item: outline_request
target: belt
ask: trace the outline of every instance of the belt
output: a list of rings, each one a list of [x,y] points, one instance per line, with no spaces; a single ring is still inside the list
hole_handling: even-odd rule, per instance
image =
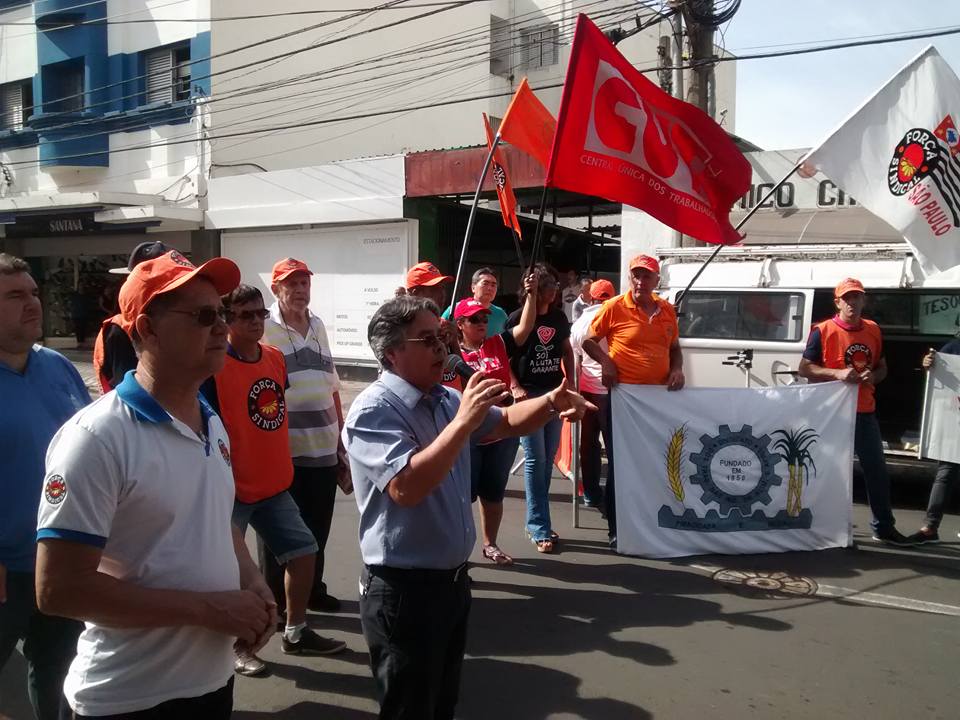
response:
[[[390,581],[401,583],[408,582],[441,584],[446,583],[452,584],[459,581],[461,577],[466,577],[467,563],[465,562],[456,568],[444,570],[438,569],[425,569],[417,568],[407,569],[378,565],[366,565],[365,570],[368,575]]]

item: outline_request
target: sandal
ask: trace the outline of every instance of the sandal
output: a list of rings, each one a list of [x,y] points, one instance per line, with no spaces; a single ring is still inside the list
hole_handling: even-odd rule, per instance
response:
[[[506,554],[495,544],[489,544],[483,546],[482,553],[483,556],[497,565],[512,565],[514,562],[513,558]]]
[[[537,548],[537,552],[545,554],[549,554],[554,552],[554,541],[547,537],[546,539],[534,540],[533,541]]]

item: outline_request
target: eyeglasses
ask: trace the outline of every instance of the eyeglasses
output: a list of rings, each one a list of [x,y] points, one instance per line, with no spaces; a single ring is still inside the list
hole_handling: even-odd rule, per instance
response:
[[[233,321],[235,314],[231,311],[221,306],[216,308],[208,306],[193,311],[169,309],[168,312],[179,314],[188,315],[194,318],[200,327],[212,327],[219,319],[228,324]]]
[[[441,338],[435,334],[425,336],[414,338],[406,338],[404,342],[422,342],[429,349],[443,348],[444,344]]]
[[[261,319],[265,319],[270,315],[270,310],[261,308],[257,310],[245,310],[234,314],[234,319],[245,321],[251,321],[257,318]]]
[[[485,313],[479,313],[472,316],[465,317],[466,321],[472,324],[488,324],[488,315]]]

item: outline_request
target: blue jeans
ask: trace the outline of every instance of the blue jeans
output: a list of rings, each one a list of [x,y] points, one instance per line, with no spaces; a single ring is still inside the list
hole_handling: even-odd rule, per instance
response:
[[[318,551],[318,544],[301,517],[299,507],[286,490],[273,496],[254,503],[245,503],[235,500],[232,522],[245,534],[248,525],[251,525],[281,566],[292,560]]]
[[[854,449],[863,471],[868,501],[873,517],[870,527],[876,532],[884,532],[894,528],[895,520],[892,511],[890,493],[890,483],[885,461],[879,424],[874,413],[856,413]]]
[[[562,424],[559,418],[554,418],[535,432],[520,439],[525,455],[526,529],[534,541],[549,539],[552,528],[549,504],[549,491],[553,466],[553,461],[560,443]],[[529,393],[530,397],[535,397],[546,393]]]

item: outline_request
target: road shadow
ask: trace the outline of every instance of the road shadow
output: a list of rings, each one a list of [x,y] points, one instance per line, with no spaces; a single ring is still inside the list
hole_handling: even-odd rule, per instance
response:
[[[647,710],[629,703],[609,698],[586,698],[578,695],[583,682],[574,675],[544,666],[486,658],[466,658],[463,669],[460,698],[456,715],[461,720],[490,720],[494,718],[522,718],[526,720],[546,720],[557,715],[606,720],[646,720],[653,717]]]
[[[316,720],[320,718],[329,718],[339,720],[376,720],[377,715],[369,712],[318,702],[300,702],[285,709],[276,711],[262,711],[235,710],[232,715],[233,720],[265,720],[269,718],[273,720]]]

